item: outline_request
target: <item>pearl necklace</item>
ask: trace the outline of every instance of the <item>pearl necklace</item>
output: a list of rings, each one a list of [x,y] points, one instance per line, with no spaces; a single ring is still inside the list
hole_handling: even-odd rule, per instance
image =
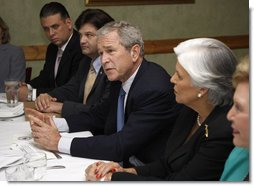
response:
[[[200,127],[202,123],[200,121],[200,116],[198,114],[197,119],[197,123],[199,126]]]

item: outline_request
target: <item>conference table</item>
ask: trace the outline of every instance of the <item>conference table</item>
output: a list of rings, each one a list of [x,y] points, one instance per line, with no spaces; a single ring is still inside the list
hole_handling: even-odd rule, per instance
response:
[[[54,153],[47,151],[43,149],[38,149],[46,152],[47,156],[52,157],[47,160],[47,166],[62,165],[66,168],[56,169],[47,169],[45,176],[39,181],[85,181],[85,170],[87,166],[99,160],[83,158],[74,157],[70,155],[61,153],[56,153],[61,156],[57,158]],[[12,156],[11,155],[11,150],[12,145],[18,142],[26,143],[30,145],[34,145],[33,139],[27,139],[27,143],[25,137],[31,137],[31,131],[29,123],[25,118],[25,115],[20,115],[22,116],[12,118],[0,119],[0,164],[8,162]],[[80,136],[87,137],[92,135],[88,130],[83,132],[75,133],[63,133],[62,135]],[[4,168],[0,168],[0,181],[6,181],[5,175]],[[31,105],[31,103],[25,104],[25,108],[27,105]]]

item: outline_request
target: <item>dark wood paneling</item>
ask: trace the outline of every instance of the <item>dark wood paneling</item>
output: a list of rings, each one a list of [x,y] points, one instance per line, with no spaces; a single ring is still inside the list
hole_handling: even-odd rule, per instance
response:
[[[169,53],[173,53],[173,48],[175,47],[181,42],[192,38],[186,38],[182,39],[175,39],[155,40],[149,40],[145,41],[145,53],[148,54],[154,54]],[[239,35],[237,36],[226,36],[210,37],[217,39],[221,41],[231,48],[232,49],[249,48],[249,35]]]

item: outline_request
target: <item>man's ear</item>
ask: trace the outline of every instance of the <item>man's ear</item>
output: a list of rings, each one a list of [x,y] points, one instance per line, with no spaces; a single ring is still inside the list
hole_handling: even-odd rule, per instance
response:
[[[132,60],[135,61],[137,61],[138,57],[139,57],[141,48],[140,47],[138,44],[136,44],[131,48],[131,52],[130,52]]]
[[[66,18],[65,21],[66,26],[67,25],[69,29],[72,29],[73,25],[73,23],[71,19],[70,18]]]

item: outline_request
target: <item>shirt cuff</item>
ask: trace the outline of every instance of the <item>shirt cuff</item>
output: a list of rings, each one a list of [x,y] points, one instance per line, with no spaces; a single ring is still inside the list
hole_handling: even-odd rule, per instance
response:
[[[64,137],[62,136],[59,141],[58,146],[58,151],[62,153],[70,154],[71,143],[72,143],[73,138],[68,137]]]
[[[37,90],[38,89],[34,89],[30,84],[27,84],[28,91],[27,96],[27,100],[30,101],[35,101],[36,100]]]
[[[59,132],[69,132],[69,128],[67,122],[64,118],[53,118],[53,120],[55,124],[58,129]]]

